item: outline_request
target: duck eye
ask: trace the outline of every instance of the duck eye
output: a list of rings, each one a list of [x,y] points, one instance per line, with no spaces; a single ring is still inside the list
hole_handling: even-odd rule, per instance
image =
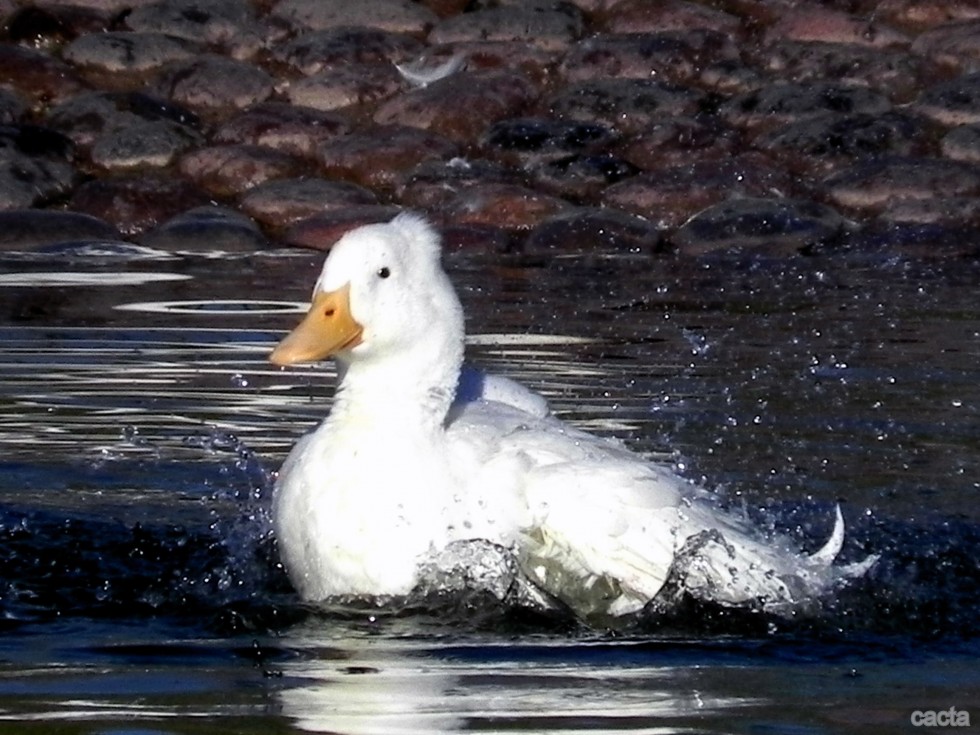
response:
[[[377,272],[378,277],[383,279],[387,279],[391,274],[391,270],[387,267],[381,267]]]

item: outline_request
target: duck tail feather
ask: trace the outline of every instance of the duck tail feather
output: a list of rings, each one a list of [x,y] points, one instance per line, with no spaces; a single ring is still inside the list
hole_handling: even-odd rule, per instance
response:
[[[829,538],[822,547],[808,556],[809,561],[815,564],[828,567],[832,565],[842,548],[845,534],[845,526],[841,509],[838,503],[835,508],[835,522],[833,530]]]

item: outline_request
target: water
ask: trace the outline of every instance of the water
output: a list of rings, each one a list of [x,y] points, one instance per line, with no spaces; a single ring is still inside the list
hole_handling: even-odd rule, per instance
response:
[[[616,631],[602,631],[458,598],[395,614],[368,607],[318,609],[298,603],[278,567],[268,531],[269,478],[296,438],[324,416],[334,382],[329,370],[274,370],[264,357],[281,333],[295,322],[318,269],[321,256],[292,250],[223,257],[84,248],[63,253],[0,255],[0,731],[6,733],[451,732],[862,733],[913,730],[911,712],[958,710],[980,722],[978,583],[980,448],[980,267],[976,263],[817,258],[784,261],[648,259],[642,256],[559,259],[546,266],[452,254],[446,259],[467,308],[470,359],[545,392],[559,415],[594,432],[622,437],[638,452],[673,464],[758,520],[816,549],[830,530],[833,504],[842,500],[849,529],[844,560],[882,553],[874,573],[807,619],[787,620],[690,607]]]

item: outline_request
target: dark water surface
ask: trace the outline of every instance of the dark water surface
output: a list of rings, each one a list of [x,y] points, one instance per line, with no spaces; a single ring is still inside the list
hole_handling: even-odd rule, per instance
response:
[[[446,260],[468,311],[471,360],[545,392],[560,416],[596,432],[623,437],[637,450],[676,465],[758,519],[815,549],[829,532],[834,502],[842,501],[849,532],[843,557],[883,556],[871,575],[806,619],[784,620],[690,608],[613,633],[481,607],[471,600],[446,601],[436,610],[312,609],[296,601],[275,562],[267,517],[270,477],[294,441],[327,413],[333,374],[319,369],[274,370],[264,357],[306,301],[322,256],[290,250],[218,258],[82,249],[46,255],[6,253],[0,262],[0,733],[547,732],[875,733],[913,730],[913,710],[968,712],[973,730],[980,726],[980,562],[980,267],[975,263],[833,259],[699,261],[626,257],[557,260],[546,266],[452,254]]]

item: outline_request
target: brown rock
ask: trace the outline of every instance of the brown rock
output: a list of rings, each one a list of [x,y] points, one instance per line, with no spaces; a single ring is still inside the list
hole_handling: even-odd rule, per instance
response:
[[[542,86],[547,83],[560,56],[558,52],[545,50],[533,45],[517,41],[472,41],[456,43],[436,48],[429,56],[432,65],[436,65],[457,56],[465,60],[465,70],[473,71],[509,70],[522,73],[537,86]]]
[[[454,143],[437,134],[403,126],[378,126],[364,129],[321,145],[318,152],[318,156],[325,173],[330,176],[354,182],[375,190],[393,188],[399,174],[414,168],[424,161],[448,159],[458,154],[458,148]]]
[[[836,242],[844,232],[845,220],[832,208],[810,201],[763,198],[740,198],[721,202],[697,214],[669,237],[670,243],[683,255],[700,255],[721,250],[743,252],[747,251],[762,252],[771,255],[790,255],[809,252]]]
[[[481,147],[488,157],[511,166],[525,168],[542,162],[555,160],[573,155],[598,153],[609,148],[618,137],[609,127],[595,123],[526,117],[501,120],[490,127],[483,139]]]
[[[507,229],[530,229],[546,218],[571,207],[567,202],[518,185],[492,184],[476,184],[464,190],[446,205],[442,213],[447,221],[459,224],[491,225]]]
[[[896,200],[971,197],[980,195],[980,167],[965,163],[929,158],[912,159],[896,158],[862,163],[832,176],[824,182],[824,188],[829,199],[840,206],[863,211],[883,211],[887,205]]]
[[[302,173],[299,160],[280,152],[254,145],[230,144],[202,148],[183,154],[178,163],[179,171],[201,187],[215,195],[222,197],[238,195],[265,181],[293,177]]]
[[[628,0],[615,4],[602,18],[601,23],[606,31],[612,33],[654,33],[668,31],[708,30],[722,33],[729,37],[739,37],[743,29],[737,16],[699,3],[682,0]]]
[[[775,165],[770,159],[757,153],[745,153],[729,158],[696,162],[685,165],[661,168],[626,180],[608,188],[602,197],[603,205],[617,208],[643,216],[663,228],[677,227],[697,212],[711,205],[736,197],[764,197],[792,191],[793,180],[783,167]]]
[[[382,31],[375,28],[353,27],[339,27],[321,31],[308,32],[301,35],[274,51],[275,58],[307,76],[325,69],[352,64],[391,64],[415,58],[424,52],[425,46],[419,41],[407,35]]]
[[[691,89],[648,80],[628,79],[616,79],[587,82],[563,89],[551,100],[550,107],[552,114],[560,119],[599,123],[625,134],[638,133],[666,117],[685,115],[695,112],[703,95]]]
[[[301,178],[269,181],[252,188],[241,199],[240,206],[243,211],[264,225],[275,228],[282,228],[317,214],[357,206],[377,204],[377,197],[371,192],[355,184],[315,178]]]
[[[267,99],[273,93],[273,80],[267,73],[253,65],[218,56],[198,56],[194,60],[170,66],[156,86],[166,98],[200,113],[217,115],[244,108]]]
[[[260,49],[276,40],[277,33],[274,24],[257,24],[252,4],[233,0],[159,0],[139,6],[124,16],[125,23],[131,31],[154,33],[187,40],[219,50],[235,59],[247,59],[253,57]]]
[[[705,67],[723,59],[734,60],[738,59],[738,50],[729,36],[715,31],[691,30],[643,34],[596,36],[584,40],[575,45],[566,56],[560,68],[560,75],[570,83],[598,79],[620,79],[657,80],[685,84],[697,79]]]
[[[846,86],[831,82],[815,82],[807,84],[777,83],[734,98],[721,108],[723,116],[734,125],[754,129],[769,129],[808,117],[826,113],[849,114],[858,113],[881,114],[891,109],[891,104],[886,97],[878,92],[864,87]]]
[[[920,32],[948,23],[975,20],[980,20],[980,5],[974,0],[883,0],[876,5],[876,13],[881,19],[907,31]]]
[[[355,63],[347,65],[326,68],[311,76],[291,82],[285,86],[285,93],[291,104],[323,111],[329,111],[348,107],[380,103],[402,89],[403,79],[394,66],[388,63]]]
[[[941,149],[944,156],[951,159],[973,163],[980,163],[980,123],[957,126],[950,131],[941,139]]]
[[[297,222],[289,228],[283,238],[286,244],[328,251],[347,231],[369,224],[391,221],[401,210],[396,207],[384,205],[361,205],[347,207],[315,215]]]
[[[927,57],[937,62],[948,66],[960,72],[970,72],[975,70],[980,59],[980,19],[939,26],[923,33],[916,39],[911,48],[913,52]]]
[[[909,53],[903,49],[824,43],[807,43],[784,41],[760,48],[754,60],[760,67],[783,79],[792,79],[795,83],[816,82],[831,79],[848,86],[864,86],[886,94],[894,102],[908,102],[917,96],[926,80],[932,79],[935,72],[934,65],[923,58]]]
[[[181,180],[143,174],[133,178],[116,178],[90,181],[76,189],[69,203],[70,209],[89,214],[112,223],[127,237],[136,236],[177,214],[193,207],[208,204],[209,198],[204,192]]]
[[[458,142],[475,143],[494,121],[520,114],[536,97],[537,91],[524,75],[513,72],[462,72],[450,76],[421,89],[398,96],[382,105],[373,117],[376,123],[407,125],[438,133]]]
[[[423,34],[437,22],[437,16],[422,5],[408,0],[359,0],[355,3],[348,0],[280,0],[273,10],[273,17],[283,19],[296,30],[321,30],[343,27],[365,27],[394,33]]]
[[[473,185],[491,183],[514,184],[521,183],[522,177],[512,169],[483,159],[472,159],[454,158],[448,161],[427,161],[399,176],[395,186],[395,199],[404,206],[426,211],[432,211],[444,208],[463,191]]]
[[[111,81],[111,75],[125,75],[129,84],[138,79],[146,79],[148,74],[161,68],[169,63],[190,59],[202,53],[201,47],[191,42],[159,33],[141,32],[101,32],[82,35],[62,50],[62,58],[74,65],[90,71],[99,72],[95,79],[103,83]]]
[[[447,253],[459,252],[498,255],[512,252],[515,248],[515,233],[492,225],[464,224],[446,224],[439,229],[442,237],[443,251]]]
[[[880,48],[893,47],[907,47],[911,40],[904,34],[881,22],[874,14],[864,17],[853,15],[828,7],[815,4],[802,4],[786,8],[765,34],[765,43],[772,43],[783,40],[858,45]]]
[[[729,157],[733,155],[740,141],[738,133],[713,116],[696,117],[674,117],[655,122],[651,126],[616,149],[616,153],[625,160],[643,170],[650,170],[689,164],[693,161],[703,161]]]
[[[471,41],[518,41],[531,44],[546,50],[562,50],[574,39],[580,36],[583,30],[583,21],[580,11],[571,3],[554,5],[552,10],[542,5],[505,5],[457,15],[441,21],[434,27],[429,35],[429,42],[435,44],[447,44]]]
[[[542,191],[579,204],[597,204],[600,197],[609,186],[636,175],[639,170],[627,161],[610,154],[584,154],[543,161],[531,166],[528,171],[531,182]]]
[[[47,54],[37,51],[7,44],[0,44],[0,84],[14,90],[38,108],[53,101],[59,101],[81,92],[87,87],[79,74],[69,66]]]
[[[249,108],[222,123],[214,133],[213,142],[217,144],[238,143],[260,145],[290,155],[311,158],[315,157],[320,144],[335,139],[348,132],[350,127],[344,118],[334,114],[276,102],[267,102]]]
[[[919,99],[913,106],[914,110],[944,125],[962,125],[980,122],[980,73],[973,73],[957,77],[944,83],[930,87],[924,90]]]

